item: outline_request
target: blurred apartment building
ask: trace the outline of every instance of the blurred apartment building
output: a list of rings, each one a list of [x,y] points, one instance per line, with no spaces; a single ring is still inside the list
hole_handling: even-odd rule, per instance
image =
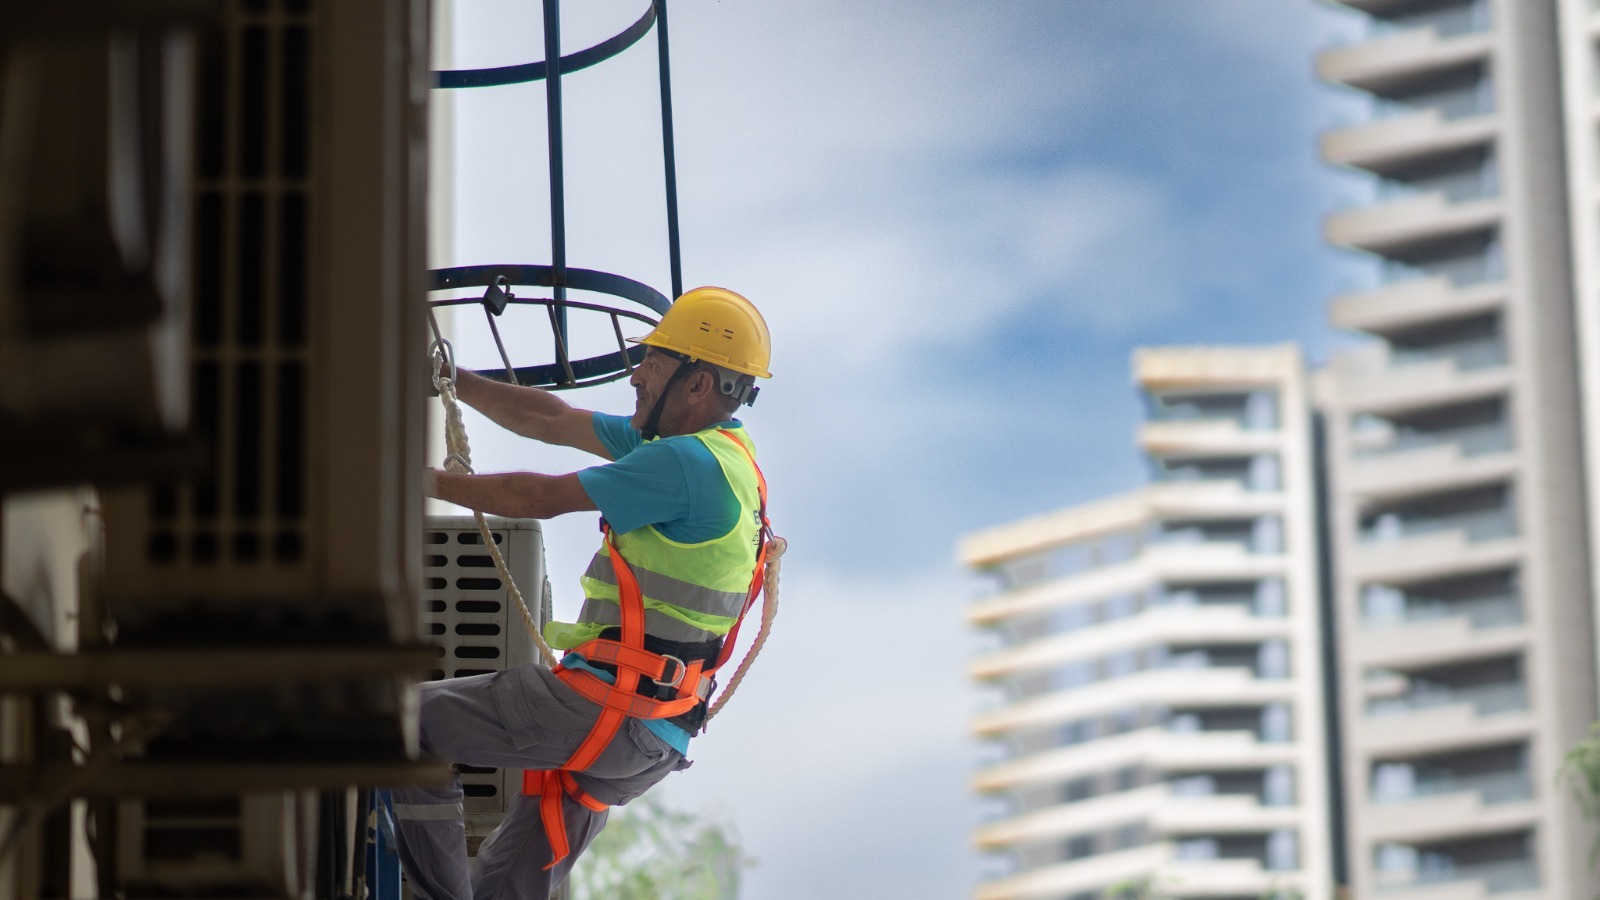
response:
[[[1600,20],[1590,0],[1342,0],[1370,20],[1368,38],[1319,56],[1320,77],[1371,96],[1369,120],[1325,133],[1321,152],[1329,163],[1372,173],[1376,200],[1326,220],[1329,243],[1370,253],[1381,261],[1381,286],[1332,300],[1332,321],[1374,339],[1318,374],[1318,397],[1326,416],[1344,732],[1351,876],[1357,895],[1402,898],[1571,898],[1593,896],[1597,882],[1587,854],[1592,836],[1555,780],[1562,757],[1597,716],[1574,294],[1574,246],[1568,226],[1568,185],[1594,181],[1594,36]],[[1591,146],[1587,157],[1567,156],[1568,118]],[[1579,37],[1562,56],[1562,31]]]
[[[1600,5],[1596,0],[1337,0],[1369,23],[1365,38],[1318,55],[1318,75],[1371,98],[1369,117],[1323,135],[1326,161],[1371,175],[1373,202],[1328,217],[1327,240],[1380,260],[1380,285],[1331,300],[1332,323],[1371,338],[1311,379],[1325,452],[1312,462],[1297,361],[1252,387],[1250,351],[1141,351],[1134,366],[1151,411],[1142,439],[1157,483],[1133,495],[983,532],[963,544],[964,561],[997,579],[997,592],[971,607],[970,620],[1004,645],[973,663],[974,678],[1002,686],[1010,700],[977,716],[974,731],[1003,747],[1004,759],[977,774],[977,789],[1005,798],[1013,813],[979,828],[976,842],[1009,860],[1010,873],[980,886],[979,897],[1104,897],[1151,877],[1161,897],[1268,897],[1267,874],[1313,898],[1328,895],[1328,849],[1352,896],[1390,900],[1568,900],[1597,893],[1589,829],[1556,781],[1562,757],[1597,717],[1594,597],[1600,533],[1587,510],[1600,510]],[[1141,819],[1077,783],[1086,771],[1135,782],[1155,800]],[[1142,681],[1112,679],[1130,664],[1113,654],[1133,631],[1145,636]],[[1319,604],[1338,650],[1327,684],[1316,661]],[[1340,723],[1325,755],[1318,707]],[[1292,804],[1273,792],[1292,766]],[[1317,771],[1338,766],[1331,801]],[[1185,818],[1196,799],[1215,807],[1204,819]],[[1259,792],[1241,790],[1243,771],[1259,773]],[[1265,830],[1258,823],[1275,810],[1286,817]],[[1184,671],[1191,647],[1205,666]],[[1274,396],[1276,421],[1259,410]],[[1260,474],[1275,455],[1274,481]]]
[[[1135,492],[972,535],[962,544],[963,561],[991,578],[994,593],[969,608],[969,619],[997,645],[972,663],[973,677],[994,686],[1003,699],[975,719],[974,730],[1000,751],[1000,758],[976,774],[976,789],[995,797],[996,816],[976,832],[978,846],[1008,859],[1008,873],[979,887],[981,899],[1044,897],[1096,900],[1110,896],[1328,900],[1333,879],[1314,486],[1306,380],[1297,349],[1145,350],[1135,357],[1135,375],[1147,399],[1149,416],[1139,438],[1152,467],[1153,484]]]

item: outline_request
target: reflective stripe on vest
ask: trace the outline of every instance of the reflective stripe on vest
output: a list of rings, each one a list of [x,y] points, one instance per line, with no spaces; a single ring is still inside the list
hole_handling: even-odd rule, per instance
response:
[[[692,545],[668,539],[651,525],[612,538],[637,579],[646,612],[646,632],[661,638],[684,642],[701,642],[725,636],[740,613],[747,597],[759,529],[760,492],[748,447],[753,446],[743,428],[720,430],[714,427],[690,436],[700,441],[715,457],[741,509],[735,525],[723,536]],[[566,644],[595,628],[620,624],[615,573],[604,543],[581,580],[586,599],[576,628],[559,625],[547,632],[553,646],[559,646],[553,638],[567,636]]]

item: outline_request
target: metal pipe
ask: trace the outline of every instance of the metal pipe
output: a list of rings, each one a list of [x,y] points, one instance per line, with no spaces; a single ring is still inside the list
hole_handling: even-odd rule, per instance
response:
[[[659,76],[661,100],[666,203],[672,294],[673,301],[683,293],[675,162],[675,145],[672,110],[667,0],[653,0],[657,22]]]
[[[564,305],[566,298],[566,253],[562,111],[559,0],[543,0],[544,51],[549,71],[545,82],[546,92],[552,264],[552,283],[555,301],[553,323],[557,329],[556,342],[558,357],[564,361],[565,332],[567,325]]]

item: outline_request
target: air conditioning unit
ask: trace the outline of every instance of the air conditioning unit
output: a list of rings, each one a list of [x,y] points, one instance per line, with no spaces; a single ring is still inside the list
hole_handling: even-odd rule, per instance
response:
[[[188,225],[195,6],[181,2],[114,12],[106,8],[72,14],[34,8],[0,10],[0,207],[0,430],[12,437],[0,451],[0,487],[31,488],[140,477],[186,423],[188,395],[184,326],[191,267]]]
[[[348,649],[416,642],[427,368],[423,282],[428,19],[426,0],[231,0],[197,40],[194,178],[191,185],[193,288],[187,335],[194,431],[209,449],[206,471],[147,487],[106,492],[104,596],[124,647],[322,647],[332,659]],[[287,686],[280,672],[275,683],[248,690],[179,689],[157,699],[178,717],[151,750],[161,756],[160,740],[213,756],[276,754],[284,746],[312,756],[406,754],[411,727],[407,676]]]
[[[484,674],[538,661],[537,652],[524,620],[485,547],[474,516],[429,516],[424,534],[423,565],[425,588],[422,597],[421,619],[424,636],[438,647],[439,661],[429,678],[438,679]],[[489,517],[487,523],[518,588],[541,627],[550,620],[549,585],[545,569],[540,522]],[[498,825],[521,786],[521,771],[464,766],[458,766],[463,787],[468,840],[482,840]]]
[[[126,897],[219,896],[265,900],[310,900],[315,888],[318,797],[315,792],[288,792],[211,798],[127,800],[117,807],[118,877]]]

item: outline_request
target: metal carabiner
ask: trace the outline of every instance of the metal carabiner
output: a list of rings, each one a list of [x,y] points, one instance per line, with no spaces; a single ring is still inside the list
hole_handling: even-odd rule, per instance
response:
[[[448,339],[440,337],[435,339],[430,346],[429,354],[433,364],[432,383],[435,389],[442,392],[444,382],[454,385],[457,375],[457,370],[452,345]],[[447,362],[449,376],[443,376],[442,369]]]

